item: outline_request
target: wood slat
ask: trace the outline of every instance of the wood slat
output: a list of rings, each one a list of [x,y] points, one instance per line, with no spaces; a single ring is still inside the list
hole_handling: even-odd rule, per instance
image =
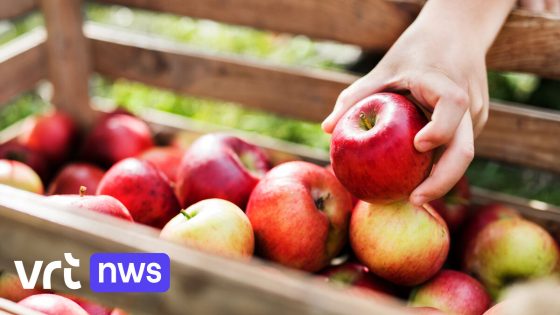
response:
[[[232,57],[222,57],[194,51],[186,46],[169,41],[127,31],[89,23],[86,28],[87,35],[92,41],[94,65],[96,71],[113,78],[126,78],[187,94],[238,102],[258,109],[305,120],[320,121],[329,113],[340,91],[358,77],[346,74],[306,69],[295,69],[284,67],[270,67],[265,64]],[[557,112],[548,112],[522,107],[505,106],[492,102],[489,121],[485,130],[477,142],[477,151],[479,155],[560,172],[560,147],[559,143],[560,119]]]
[[[0,87],[0,104],[4,104],[18,95],[33,88],[39,80],[45,77],[46,70],[45,68],[46,58],[44,45],[46,37],[44,29],[39,28],[13,40],[0,48]]]
[[[123,5],[132,7],[171,13],[198,18],[210,19],[228,23],[243,25],[274,31],[308,35],[315,38],[335,40],[372,49],[387,49],[404,30],[409,23],[409,16],[400,11],[392,5],[380,0],[279,0],[274,1],[258,0],[160,0],[156,1],[146,0],[99,0],[102,2]]]
[[[0,19],[11,19],[26,14],[30,12],[36,8],[36,4],[35,0],[0,0]]]

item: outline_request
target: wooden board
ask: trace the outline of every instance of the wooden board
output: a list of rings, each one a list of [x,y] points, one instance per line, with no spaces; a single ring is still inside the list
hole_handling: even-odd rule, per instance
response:
[[[46,60],[44,43],[46,38],[45,29],[37,29],[13,40],[0,48],[0,87],[0,105],[4,104],[16,96],[31,89],[36,85],[38,81],[45,77],[45,66]]]
[[[268,112],[311,121],[321,121],[330,111],[340,91],[358,78],[353,75],[317,70],[272,66],[262,63],[234,57],[226,57],[203,53],[181,44],[128,31],[89,23],[86,28],[86,34],[92,41],[94,65],[96,71],[112,78],[124,78],[141,82],[185,94],[237,102]],[[559,139],[560,117],[558,113],[517,106],[507,106],[497,103],[491,103],[489,123],[477,142],[477,154],[524,165],[560,172],[560,151]]]
[[[36,4],[35,0],[0,0],[0,19],[11,19],[25,14],[30,12],[36,8]]]
[[[211,19],[227,23],[245,25],[268,30],[298,34],[302,34],[317,38],[334,40],[373,49],[387,49],[404,30],[410,22],[408,15],[396,9],[393,5],[377,0],[279,0],[273,1],[267,0],[161,0],[155,1],[147,0],[100,0],[103,2],[200,18]]]

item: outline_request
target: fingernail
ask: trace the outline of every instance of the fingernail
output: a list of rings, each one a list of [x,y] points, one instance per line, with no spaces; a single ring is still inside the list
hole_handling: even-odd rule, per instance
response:
[[[432,146],[431,142],[427,141],[424,140],[417,143],[416,148],[417,150],[421,152],[425,152],[431,149],[432,147]]]

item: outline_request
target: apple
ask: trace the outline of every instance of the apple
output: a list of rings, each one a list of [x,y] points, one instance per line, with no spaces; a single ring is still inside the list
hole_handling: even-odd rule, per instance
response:
[[[432,307],[411,307],[410,309],[412,310],[414,314],[431,315],[446,315],[446,313],[442,312],[442,311]]]
[[[465,220],[469,212],[470,196],[470,190],[467,177],[463,176],[458,182],[447,194],[440,198],[430,202],[430,205],[437,211],[447,224],[450,231],[454,232],[458,230]]]
[[[393,292],[388,283],[371,273],[365,265],[353,262],[347,262],[340,265],[328,267],[321,272],[320,275],[325,276],[328,282],[346,287],[350,286],[362,289],[370,292],[377,293],[392,294]]]
[[[59,295],[69,299],[76,303],[90,315],[111,315],[111,309],[109,309],[103,306],[88,300],[84,298],[68,294],[59,294]]]
[[[177,186],[176,191],[182,207],[187,207],[201,200],[213,198],[218,198],[230,201],[243,209],[253,189],[260,179],[269,169],[269,162],[264,152],[259,148],[236,137],[224,134],[210,134],[201,137],[193,143],[182,159],[177,178]]]
[[[109,215],[129,221],[134,221],[129,211],[120,201],[113,197],[104,195],[90,196],[85,196],[86,188],[82,186],[79,191],[79,195],[54,195],[46,198],[50,201],[62,205],[81,209],[85,209]]]
[[[92,130],[86,138],[82,152],[82,156],[87,159],[98,163],[105,166],[110,166],[123,159],[136,156],[154,145],[149,128],[145,122],[135,117],[125,114],[118,113],[116,114],[111,114],[99,120]]]
[[[32,168],[18,161],[6,160],[2,159],[0,162],[0,184],[2,184],[39,194],[43,194],[44,189],[40,177],[34,172]]]
[[[31,167],[41,178],[45,183],[50,179],[51,171],[50,172],[51,166],[47,159],[40,154],[40,153],[14,141],[10,141],[0,145],[0,159],[5,159],[18,161],[23,163]]]
[[[49,186],[48,191],[48,195],[67,194],[75,194],[79,191],[81,186],[85,186],[90,191],[94,194],[100,181],[104,174],[104,170],[94,165],[87,163],[71,163],[62,168],[58,174],[55,177]]]
[[[493,221],[480,231],[475,238],[472,245],[465,254],[465,270],[479,279],[493,296],[497,297],[503,288],[515,282],[547,276],[553,274],[559,262],[559,252],[556,242],[548,232],[539,225],[521,218],[511,218]]]
[[[460,255],[463,262],[463,268],[465,268],[464,263],[466,253],[472,251],[473,241],[481,230],[489,224],[498,220],[520,217],[519,212],[513,208],[499,203],[494,203],[476,208],[475,210],[465,223],[464,227],[461,234],[459,250],[461,250]]]
[[[155,147],[145,151],[138,156],[138,158],[151,162],[157,168],[168,177],[169,180],[174,183],[176,182],[177,178],[178,169],[184,154],[185,150],[175,147]]]
[[[348,224],[352,205],[351,196],[331,173],[319,166],[306,162],[295,161],[285,163],[275,167],[258,183],[250,197],[246,212],[255,232],[256,248],[257,253],[263,257],[286,266],[312,272],[317,271],[327,266],[331,260],[342,250],[347,238]]]
[[[407,198],[410,194],[430,173],[432,167],[433,151],[421,153],[414,148],[414,138],[418,131],[424,127],[428,121],[423,112],[404,96],[392,93],[378,93],[364,99],[350,109],[337,124],[332,135],[331,144],[331,158],[333,170],[340,181],[353,195],[362,200],[375,203],[386,202]]]
[[[18,141],[24,145],[40,153],[54,165],[59,165],[67,159],[71,151],[77,133],[77,129],[72,119],[67,115],[61,112],[52,112],[44,115],[38,116],[33,119],[26,122],[23,127],[23,133],[19,136]]]
[[[325,166],[325,170],[326,169],[331,173],[336,176],[332,167],[332,164],[328,164],[330,165]],[[352,203],[353,207],[358,203],[359,199],[354,196],[351,194],[350,194],[352,198]]]
[[[45,291],[38,289],[24,289],[17,275],[1,271],[0,270],[0,298],[6,299],[14,302],[18,302],[23,299],[32,295],[43,293]]]
[[[368,203],[360,200],[353,211],[350,226],[350,243],[358,260],[368,267],[370,271],[387,280],[400,285],[411,286],[419,284],[429,279],[440,270],[448,254],[450,238],[446,224],[436,211],[427,204],[422,207],[417,207],[406,201],[398,201],[386,204]]]
[[[201,250],[228,257],[246,259],[252,256],[254,249],[254,234],[250,223],[244,212],[237,206],[229,201],[218,199],[208,199],[196,203],[184,210],[165,225],[160,234],[161,238]]]
[[[129,211],[135,221],[158,228],[162,227],[179,212],[180,208],[179,204],[169,181],[164,174],[159,171],[156,167],[149,162],[133,158],[127,158],[117,163],[107,171],[99,184],[97,191],[97,195],[107,195],[112,196],[119,200]]]
[[[488,308],[491,302],[490,297],[482,285],[476,280],[468,275],[461,272],[450,270],[441,270],[438,274],[431,279],[414,290],[411,295],[410,300],[410,305],[417,307],[433,307],[449,314],[482,315]]]
[[[33,295],[22,300],[18,303],[26,308],[40,312],[46,315],[89,315],[86,311],[73,301],[65,297],[59,295],[53,294],[36,294],[38,295]]]

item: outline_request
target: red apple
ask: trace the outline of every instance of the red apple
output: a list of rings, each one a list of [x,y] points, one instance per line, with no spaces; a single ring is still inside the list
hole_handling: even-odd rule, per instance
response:
[[[82,154],[84,158],[101,164],[105,166],[110,166],[123,159],[136,156],[145,150],[153,146],[153,142],[149,128],[145,122],[135,117],[125,114],[111,114],[99,120],[87,137],[84,146]]]
[[[181,161],[185,152],[185,150],[175,147],[155,147],[145,151],[138,156],[138,158],[151,162],[157,168],[168,177],[171,182],[175,183],[177,179],[177,175]]]
[[[64,167],[55,177],[49,186],[48,191],[48,195],[63,194],[75,194],[79,191],[81,186],[87,187],[87,191],[94,194],[100,181],[104,174],[104,170],[94,165],[87,163],[72,163]]]
[[[90,315],[110,315],[112,314],[112,310],[107,308],[103,306],[88,300],[84,298],[71,295],[67,294],[60,294],[60,295],[69,299],[76,303]]]
[[[42,180],[46,182],[49,180],[51,173],[51,166],[45,157],[43,157],[40,153],[29,148],[21,144],[14,141],[11,141],[0,145],[0,159],[5,159],[18,161],[25,164],[29,166],[40,176]]]
[[[423,207],[417,207],[406,201],[399,201],[387,204],[376,204],[360,201],[353,211],[350,226],[350,243],[357,258],[368,267],[370,271],[385,279],[400,285],[410,286],[419,284],[429,279],[440,270],[448,254],[450,241],[447,227],[441,217],[427,204]]]
[[[442,270],[434,277],[413,291],[410,298],[410,305],[420,307],[433,307],[450,314],[481,315],[487,310],[490,304],[490,297],[481,284],[476,280],[466,274],[457,271],[449,270]]]
[[[310,163],[297,161],[282,164],[274,168],[261,180],[252,193],[247,206],[247,214],[255,232],[256,246],[257,253],[263,257],[287,266],[313,272],[317,271],[328,265],[329,261],[338,254],[346,242],[349,218],[352,205],[351,197],[334,176],[322,167]]]
[[[264,152],[259,148],[233,136],[222,134],[208,134],[195,141],[183,157],[179,170],[176,192],[182,206],[186,207],[201,200],[212,198],[224,199],[232,202],[241,208],[245,208],[248,199],[253,189],[260,179],[269,170],[269,163]]]
[[[325,170],[326,169],[331,173],[336,176],[332,167],[332,164],[328,164],[330,165],[325,166]],[[353,207],[358,203],[359,199],[354,196],[351,194],[350,194],[352,198],[352,203]]]
[[[493,296],[497,297],[502,289],[513,283],[542,277],[554,274],[559,263],[560,255],[556,242],[548,232],[540,226],[532,222],[517,217],[507,219],[497,220],[487,225],[476,235],[472,245],[465,254],[464,262],[465,270],[479,279]]]
[[[47,315],[89,315],[86,311],[73,301],[65,297],[54,294],[38,294],[26,298],[17,303],[29,309],[33,310],[38,311]]]
[[[458,230],[467,217],[469,212],[470,196],[470,190],[467,177],[463,176],[453,188],[444,196],[438,199],[431,201],[430,205],[437,211],[447,224],[450,231],[454,232]]]
[[[105,195],[89,196],[85,196],[85,187],[82,185],[79,195],[55,195],[48,197],[48,200],[58,204],[82,209],[86,209],[120,218],[129,221],[134,221],[129,211],[120,201],[113,197]]]
[[[161,228],[172,218],[179,213],[180,207],[169,181],[158,169],[149,162],[140,160],[136,158],[129,158],[119,162],[108,170],[98,186],[97,194],[113,196],[124,204],[136,222],[146,224],[157,228]]]
[[[460,246],[461,251],[460,256],[464,262],[465,253],[472,251],[473,241],[481,230],[489,224],[498,220],[520,217],[519,212],[513,208],[497,203],[495,204],[491,204],[477,208],[467,220],[461,235]]]
[[[23,299],[32,295],[43,293],[45,291],[38,289],[24,289],[17,275],[5,272],[0,272],[0,297],[14,302],[18,302]]]
[[[43,194],[44,189],[40,177],[34,172],[32,168],[18,161],[6,160],[0,160],[0,184],[2,184],[39,194]]]
[[[250,223],[244,212],[237,206],[229,201],[218,199],[208,199],[199,202],[182,211],[163,227],[160,236],[161,238],[189,246],[201,250],[228,257],[244,259],[252,257],[254,246],[254,234]]]
[[[367,267],[361,264],[352,262],[347,262],[337,266],[330,266],[323,270],[320,274],[326,277],[329,283],[338,284],[346,287],[351,286],[359,288],[368,291],[376,293],[392,294],[393,292],[388,284],[384,280],[379,278],[370,272]]]
[[[331,158],[333,170],[340,181],[353,195],[362,200],[379,203],[408,198],[409,194],[429,175],[432,165],[433,151],[421,153],[414,148],[414,138],[418,131],[424,127],[428,121],[422,112],[404,96],[392,93],[378,93],[366,98],[350,109],[338,123],[333,132],[331,143]]]
[[[77,131],[77,129],[71,118],[62,112],[54,112],[36,117],[28,122],[23,128],[23,133],[18,139],[20,143],[40,153],[55,165],[59,165],[67,159],[74,142]]]

